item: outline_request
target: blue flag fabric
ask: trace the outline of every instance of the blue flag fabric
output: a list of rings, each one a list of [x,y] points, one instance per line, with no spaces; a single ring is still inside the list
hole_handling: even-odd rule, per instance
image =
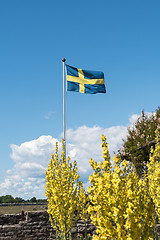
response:
[[[104,74],[103,72],[95,71],[84,70],[80,69],[67,65],[66,64],[67,74],[67,90],[69,91],[73,91],[78,92],[91,94],[100,93],[106,93],[106,91],[104,79]]]

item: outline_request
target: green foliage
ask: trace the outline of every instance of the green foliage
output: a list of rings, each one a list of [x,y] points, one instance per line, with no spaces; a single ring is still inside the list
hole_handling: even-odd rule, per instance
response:
[[[0,196],[0,203],[26,203],[30,202],[32,203],[34,202],[47,203],[47,199],[36,199],[36,197],[33,197],[29,200],[24,200],[23,198],[17,197],[14,198],[12,195],[7,195],[3,196]]]
[[[157,128],[159,123],[160,117],[160,108],[159,106],[154,115],[153,112],[150,116],[143,112],[142,110],[142,115],[138,118],[133,128],[129,127],[126,141],[124,141],[123,147],[119,152],[120,157],[123,158],[127,159],[129,162],[133,163],[135,167],[137,172],[140,176],[143,175],[144,171],[147,170],[147,163],[149,160],[150,148],[152,144],[152,142],[155,138],[155,131]]]
[[[32,197],[30,200],[30,202],[37,202],[37,201],[36,197]]]
[[[19,197],[16,197],[14,200],[15,203],[21,203],[25,202],[25,200]]]
[[[6,196],[1,196],[0,199],[0,203],[14,203],[15,202],[14,198],[10,195],[4,195]]]

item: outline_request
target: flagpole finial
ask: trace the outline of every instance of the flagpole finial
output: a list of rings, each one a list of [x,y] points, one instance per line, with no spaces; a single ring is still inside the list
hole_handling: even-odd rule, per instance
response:
[[[62,58],[62,62],[65,62],[67,60],[64,58]]]

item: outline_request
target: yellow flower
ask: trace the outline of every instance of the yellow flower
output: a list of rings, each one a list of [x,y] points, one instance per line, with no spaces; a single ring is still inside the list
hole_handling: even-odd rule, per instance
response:
[[[156,138],[157,144],[156,142],[155,151],[152,147],[151,151],[150,160],[148,164],[147,163],[148,171],[148,175],[149,187],[149,191],[155,205],[155,209],[160,221],[160,147],[159,136],[160,134],[158,130],[156,130]]]
[[[50,162],[49,162],[47,171],[45,172],[46,176],[46,183],[45,187],[46,191],[45,193],[47,198],[48,204],[48,211],[50,218],[49,218],[52,225],[56,230],[57,234],[61,236],[61,239],[67,239],[72,228],[76,221],[80,218],[86,219],[87,215],[86,204],[88,200],[87,196],[85,193],[82,182],[79,180],[79,176],[76,161],[74,161],[73,168],[69,157],[66,161],[65,154],[65,149],[64,144],[66,143],[62,139],[62,153],[61,158],[59,161],[58,150],[58,145],[56,142],[55,158],[52,153]],[[73,219],[75,210],[79,210],[74,222]]]
[[[113,160],[114,162],[114,170],[111,169],[111,162],[107,144],[106,139],[104,135],[102,135],[103,160],[100,164],[96,163],[92,158],[90,161],[91,167],[93,168],[94,172],[89,178],[93,186],[88,188],[90,202],[93,204],[87,208],[91,216],[92,223],[96,226],[98,235],[94,235],[93,238],[95,240],[107,239],[122,240],[138,240],[142,239],[142,235],[144,240],[149,240],[152,234],[151,230],[154,220],[154,209],[149,195],[147,189],[147,181],[139,178],[135,171],[134,166],[130,166],[127,161],[123,160],[121,166],[121,160],[116,154]]]

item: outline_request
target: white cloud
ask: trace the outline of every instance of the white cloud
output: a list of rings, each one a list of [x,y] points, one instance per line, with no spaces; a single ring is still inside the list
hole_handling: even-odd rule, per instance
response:
[[[130,116],[129,120],[131,125],[134,125],[136,121],[140,115],[136,114],[134,114]]]
[[[22,197],[26,195],[26,197],[32,195],[34,188],[38,189],[36,195],[40,197],[40,195],[44,197],[44,193],[45,171],[52,152],[54,152],[55,144],[58,140],[49,136],[42,136],[37,139],[27,142],[25,142],[20,145],[11,144],[10,146],[12,151],[11,155],[11,159],[14,161],[14,165],[13,169],[9,169],[6,173],[6,177],[4,182],[0,184],[0,195],[11,194],[14,196],[20,196]]]
[[[88,178],[88,174],[92,171],[91,170],[89,162],[90,158],[92,158],[97,161],[101,161],[102,159],[101,138],[102,133],[106,136],[107,136],[107,140],[109,144],[109,150],[111,155],[113,156],[113,151],[117,151],[121,145],[122,141],[122,138],[125,138],[127,131],[127,127],[121,126],[117,126],[109,128],[103,128],[96,126],[90,128],[86,126],[82,126],[74,130],[70,129],[68,130],[66,136],[67,134],[67,142],[72,143],[72,144],[67,147],[69,157],[70,156],[72,156],[72,160],[77,160],[78,164],[78,168],[81,175],[86,182]]]
[[[44,187],[45,183],[45,171],[50,158],[51,153],[54,153],[55,143],[58,142],[60,149],[62,144],[56,139],[51,136],[40,136],[39,138],[31,141],[25,142],[19,145],[11,144],[11,158],[14,162],[14,168],[7,170],[6,175],[4,182],[0,184],[0,195],[11,194],[14,196],[19,196],[25,198],[29,198],[35,196],[39,198],[45,198],[45,191]],[[107,141],[109,144],[109,150],[112,157],[114,152],[116,152],[120,147],[122,143],[122,138],[125,138],[127,133],[127,126],[115,126],[108,128],[104,128],[97,126],[92,127],[82,126],[75,129],[68,129],[66,134],[67,136],[67,153],[71,158],[72,161],[76,160],[78,164],[79,173],[83,181],[85,186],[89,185],[88,178],[92,171],[89,163],[90,157],[97,161],[102,161],[101,136],[103,134],[107,137]],[[132,115],[129,122],[133,123],[138,115]],[[60,150],[60,155],[61,153],[61,148]]]

